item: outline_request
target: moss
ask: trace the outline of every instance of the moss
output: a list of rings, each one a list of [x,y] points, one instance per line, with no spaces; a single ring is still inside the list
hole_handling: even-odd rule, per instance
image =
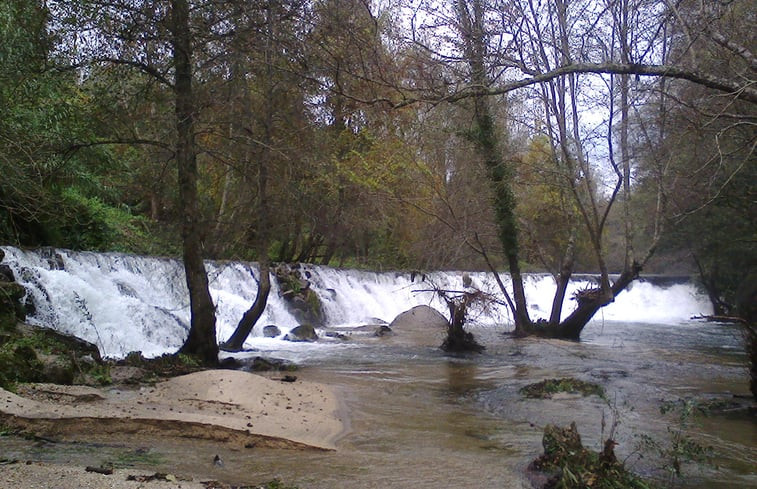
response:
[[[558,393],[577,393],[586,397],[592,395],[596,395],[601,398],[605,399],[605,392],[603,388],[596,384],[579,380],[574,378],[561,378],[559,379],[547,379],[538,383],[530,384],[520,389],[520,393],[526,397],[531,398],[547,399]]]
[[[41,380],[40,376],[43,366],[34,349],[26,344],[19,344],[15,341],[8,341],[0,347],[0,387],[10,391],[15,391],[16,383],[29,382],[36,382]]]
[[[109,365],[103,363],[96,348],[92,345],[72,337],[66,336],[45,328],[37,328],[21,324],[14,324],[14,327],[6,330],[0,335],[0,386],[9,390],[14,390],[17,383],[36,382],[49,382],[63,384],[86,384],[106,385],[110,383],[110,374]]]

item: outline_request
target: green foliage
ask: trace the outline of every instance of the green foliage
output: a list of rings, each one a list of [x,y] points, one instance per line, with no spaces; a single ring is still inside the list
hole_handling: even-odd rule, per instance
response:
[[[547,379],[538,383],[530,384],[520,389],[520,393],[526,397],[543,399],[550,398],[555,394],[560,393],[579,393],[585,397],[591,395],[595,395],[605,400],[606,396],[604,389],[599,385],[573,378],[561,378],[559,379]]]
[[[664,401],[659,408],[662,415],[671,414],[676,415],[676,423],[667,427],[668,437],[667,441],[659,441],[648,435],[644,434],[639,436],[639,451],[651,453],[661,462],[661,468],[667,473],[667,484],[672,487],[675,482],[683,477],[683,467],[687,464],[701,465],[710,463],[713,455],[713,449],[700,443],[690,435],[693,420],[699,404],[692,400]]]
[[[529,469],[544,472],[550,477],[544,487],[548,489],[650,489],[651,485],[625,468],[615,457],[613,450],[614,442],[608,439],[602,454],[583,448],[575,423],[567,428],[560,428],[550,424],[545,428],[542,442],[545,453],[529,465]]]
[[[0,346],[0,387],[10,391],[15,391],[16,384],[26,382],[36,382],[41,380],[39,373],[43,367],[40,361],[39,361],[33,348],[27,345],[18,343],[14,341],[7,341]]]

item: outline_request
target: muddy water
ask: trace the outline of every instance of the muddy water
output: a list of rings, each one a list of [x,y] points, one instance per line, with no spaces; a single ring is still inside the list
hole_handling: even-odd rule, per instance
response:
[[[335,452],[297,452],[253,449],[234,451],[213,444],[164,439],[87,440],[77,444],[31,442],[5,437],[0,439],[4,457],[95,464],[107,461],[235,483],[253,483],[276,477],[304,488],[512,488],[531,487],[523,474],[527,462],[539,453],[542,428],[549,423],[566,425],[575,420],[586,446],[597,448],[611,431],[620,444],[616,451],[636,472],[664,478],[662,466],[671,461],[652,452],[640,458],[636,450],[640,435],[647,435],[669,447],[671,430],[682,429],[701,444],[713,447],[715,468],[684,465],[683,487],[713,488],[757,487],[757,426],[754,416],[743,413],[696,417],[681,421],[674,413],[660,414],[661,401],[690,398],[730,400],[748,392],[740,335],[735,327],[692,323],[667,326],[611,323],[590,325],[581,343],[546,340],[511,340],[492,327],[472,329],[487,349],[484,354],[466,357],[446,357],[436,347],[441,341],[442,332],[401,331],[389,338],[372,338],[354,333],[352,340],[311,346],[280,342],[268,344],[269,354],[291,359],[303,365],[297,376],[337,386],[344,400],[343,412],[349,427]],[[522,386],[548,377],[574,376],[604,385],[610,401],[566,395],[550,400],[524,400],[517,391]],[[224,460],[223,468],[212,464],[216,453]]]

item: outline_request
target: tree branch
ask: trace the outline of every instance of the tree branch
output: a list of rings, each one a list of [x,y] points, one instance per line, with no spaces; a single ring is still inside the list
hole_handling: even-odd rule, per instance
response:
[[[390,103],[394,108],[398,108],[424,102],[430,103],[455,102],[475,96],[487,96],[502,95],[518,89],[545,82],[570,74],[586,73],[603,74],[622,74],[661,77],[686,80],[699,85],[734,96],[734,97],[757,105],[757,81],[748,80],[744,83],[738,83],[731,80],[670,65],[625,64],[607,62],[609,63],[574,63],[561,66],[549,71],[494,87],[490,87],[478,85],[470,85],[461,90],[454,93],[436,98],[423,99],[419,98],[406,98],[398,102],[392,102],[385,98],[363,101],[369,103]]]

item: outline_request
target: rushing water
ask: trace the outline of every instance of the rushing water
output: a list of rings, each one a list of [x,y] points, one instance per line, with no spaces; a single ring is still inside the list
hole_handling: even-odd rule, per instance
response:
[[[528,461],[540,453],[541,434],[545,424],[576,422],[586,445],[595,448],[613,429],[619,457],[642,474],[662,476],[659,467],[671,461],[651,452],[640,458],[636,449],[641,435],[648,435],[669,447],[671,432],[684,427],[674,414],[660,414],[662,400],[724,398],[747,394],[745,361],[739,328],[688,320],[691,315],[710,312],[705,297],[688,282],[639,281],[587,327],[581,343],[554,340],[512,339],[505,335],[504,318],[494,312],[480,315],[470,329],[487,349],[480,355],[450,357],[438,350],[444,332],[410,327],[396,328],[393,336],[377,338],[356,326],[390,319],[416,304],[429,304],[442,310],[408,274],[356,272],[319,267],[309,269],[313,286],[325,301],[329,330],[352,333],[347,341],[327,339],[314,343],[296,343],[261,337],[257,331],[246,345],[256,351],[239,356],[264,354],[300,363],[299,377],[336,386],[344,400],[344,412],[350,427],[334,452],[291,452],[261,449],[233,451],[209,443],[132,438],[108,442],[82,455],[82,445],[42,447],[0,439],[3,450],[13,456],[90,464],[147,446],[159,461],[160,469],[243,484],[278,477],[304,488],[530,488],[523,474]],[[117,357],[137,348],[154,355],[177,348],[187,328],[181,267],[174,261],[121,255],[59,252],[60,261],[52,255],[6,248],[6,260],[29,291],[37,310],[30,320],[68,331],[96,342],[107,355]],[[719,415],[687,419],[685,432],[700,443],[713,447],[715,467],[684,465],[685,486],[709,488],[757,487],[757,429],[753,415]],[[255,292],[253,265],[210,263],[212,286],[219,313],[219,338],[224,339],[233,331],[234,320],[249,304]],[[603,385],[611,401],[570,396],[549,400],[527,400],[517,392],[525,385],[551,377],[573,376]],[[531,276],[527,285],[536,313],[549,307],[550,278]],[[273,290],[271,304],[263,323],[279,324],[285,332],[296,323]],[[438,286],[459,287],[459,273],[436,273],[431,277]],[[480,286],[490,286],[486,274],[472,275]],[[216,453],[226,462],[222,469],[211,464]]]

